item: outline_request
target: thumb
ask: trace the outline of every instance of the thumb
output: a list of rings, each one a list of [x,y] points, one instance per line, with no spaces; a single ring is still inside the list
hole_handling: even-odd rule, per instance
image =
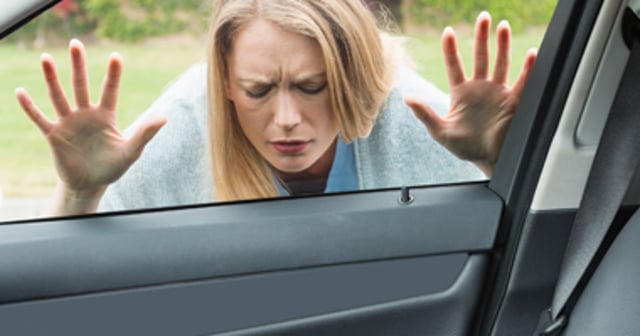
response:
[[[435,112],[431,106],[425,102],[417,98],[411,97],[405,97],[404,100],[407,105],[412,109],[416,117],[426,126],[428,130],[434,138],[438,138],[438,134],[440,133],[444,126],[444,121],[437,112]]]
[[[166,117],[162,115],[153,115],[148,119],[144,121],[131,137],[128,142],[128,153],[131,160],[137,160],[142,153],[143,150],[148,143],[166,123]]]

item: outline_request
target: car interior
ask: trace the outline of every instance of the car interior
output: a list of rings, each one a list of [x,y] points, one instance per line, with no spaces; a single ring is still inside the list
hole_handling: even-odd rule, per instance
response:
[[[0,335],[414,335],[637,335],[640,329],[640,290],[640,267],[634,262],[640,251],[635,239],[640,237],[640,217],[637,213],[640,179],[636,177],[640,146],[637,89],[640,85],[640,0],[558,0],[491,181],[429,186],[409,186],[361,192],[141,210],[65,218],[43,218],[0,223]],[[10,1],[25,6],[12,8],[0,4],[2,37],[58,1]]]

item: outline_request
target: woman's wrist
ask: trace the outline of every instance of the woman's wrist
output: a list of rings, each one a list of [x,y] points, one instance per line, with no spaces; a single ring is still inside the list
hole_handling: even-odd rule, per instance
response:
[[[53,201],[52,208],[50,212],[52,216],[66,216],[87,214],[96,212],[100,201],[103,195],[106,190],[106,186],[96,188],[80,190],[70,188],[60,181],[56,188]]]
[[[489,178],[491,178],[494,170],[495,168],[495,163],[491,163],[483,161],[473,161],[474,164]]]

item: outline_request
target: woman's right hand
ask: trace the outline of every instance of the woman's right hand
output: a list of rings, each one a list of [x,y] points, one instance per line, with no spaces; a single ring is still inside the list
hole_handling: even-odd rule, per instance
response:
[[[29,94],[22,88],[16,89],[16,96],[23,110],[42,132],[51,148],[56,169],[59,176],[64,197],[76,199],[86,197],[88,202],[97,203],[108,185],[118,180],[138,158],[145,146],[166,122],[165,117],[159,116],[146,120],[130,138],[123,137],[116,124],[116,109],[120,80],[122,73],[122,58],[117,54],[111,55],[98,104],[91,104],[89,85],[84,46],[79,40],[72,40],[69,46],[72,68],[72,85],[75,102],[75,108],[71,105],[62,88],[52,56],[46,54],[41,57],[41,64],[51,100],[58,119],[52,122],[33,101]]]

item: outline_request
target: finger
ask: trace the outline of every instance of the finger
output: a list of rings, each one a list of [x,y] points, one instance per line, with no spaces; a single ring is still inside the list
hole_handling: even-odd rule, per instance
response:
[[[89,77],[86,64],[86,54],[84,46],[78,39],[72,39],[69,45],[69,49],[72,65],[72,80],[76,105],[78,108],[85,109],[90,107]]]
[[[478,17],[476,22],[474,44],[474,72],[473,79],[487,79],[489,72],[489,39],[491,22],[491,18],[487,11],[483,11]]]
[[[23,110],[25,111],[27,115],[36,125],[42,132],[43,134],[47,135],[53,126],[53,124],[42,112],[35,104],[29,94],[22,88],[17,88],[15,92],[16,97]]]
[[[497,53],[493,81],[498,84],[506,85],[508,81],[508,74],[511,61],[510,51],[511,37],[511,32],[509,24],[505,19],[499,23],[497,30]]]
[[[512,88],[512,90],[517,97],[520,97],[530,74],[532,68],[537,56],[537,51],[534,49],[530,49],[526,55],[522,70]]]
[[[141,155],[144,148],[148,143],[166,123],[166,118],[160,115],[156,115],[151,117],[142,124],[135,132],[131,137],[128,142],[128,150],[129,158],[133,161],[137,159]]]
[[[43,54],[41,58],[41,64],[48,88],[49,96],[58,116],[63,117],[72,113],[66,96],[60,82],[55,65],[52,55]]]
[[[111,111],[115,111],[117,105],[118,95],[122,73],[122,59],[120,55],[116,53],[111,55],[108,65],[108,68],[103,83],[100,101],[100,106]]]
[[[438,113],[433,110],[428,104],[421,100],[413,97],[405,97],[404,100],[407,105],[411,108],[418,119],[425,125],[432,136],[435,139],[439,138],[439,135],[444,126],[444,120],[440,117]]]
[[[450,86],[455,86],[466,81],[466,77],[461,57],[457,47],[457,43],[454,31],[451,27],[446,27],[442,36],[442,45],[445,63],[449,80]]]

